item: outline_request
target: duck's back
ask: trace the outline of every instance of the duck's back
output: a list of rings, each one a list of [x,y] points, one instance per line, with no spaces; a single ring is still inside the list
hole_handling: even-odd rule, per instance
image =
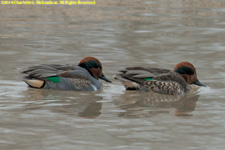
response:
[[[120,80],[127,90],[145,90],[144,86],[144,82],[149,79],[157,76],[161,74],[167,73],[171,71],[167,69],[152,68],[148,67],[129,67],[119,71],[119,72],[120,73],[115,75],[115,79],[116,79]]]

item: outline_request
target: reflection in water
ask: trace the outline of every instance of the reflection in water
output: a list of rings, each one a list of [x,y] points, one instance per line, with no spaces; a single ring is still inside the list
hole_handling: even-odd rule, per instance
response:
[[[88,118],[95,118],[101,114],[100,109],[101,111],[102,105],[102,103],[98,102],[92,102],[91,104],[86,107],[83,111],[79,112],[79,116],[81,117]]]
[[[199,95],[192,94],[174,95],[166,95],[150,92],[142,92],[126,91],[126,94],[125,94],[121,97],[122,101],[116,101],[116,105],[118,105],[122,110],[126,110],[118,115],[121,117],[146,117],[153,116],[157,115],[161,113],[170,113],[170,109],[164,109],[167,108],[173,108],[174,110],[174,115],[177,116],[188,116],[192,115],[190,113],[194,111],[196,106],[196,102],[198,101]]]
[[[24,107],[29,110],[32,109],[47,109],[53,112],[60,113],[64,113],[68,115],[74,115],[85,118],[94,118],[98,117],[101,113],[100,111],[102,107],[102,103],[98,102],[98,101],[102,100],[102,96],[96,96],[94,92],[85,92],[83,93],[71,91],[63,91],[49,90],[31,89],[27,89],[29,90],[23,93],[26,94],[28,102],[26,100],[27,106]]]

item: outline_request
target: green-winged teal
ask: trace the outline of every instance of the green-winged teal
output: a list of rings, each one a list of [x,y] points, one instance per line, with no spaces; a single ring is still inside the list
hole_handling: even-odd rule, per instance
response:
[[[44,89],[64,90],[85,91],[93,91],[97,90],[101,88],[101,84],[98,79],[100,79],[104,80],[108,82],[112,82],[110,80],[106,78],[102,72],[102,65],[99,60],[93,57],[87,57],[83,59],[82,59],[78,65],[73,65],[49,64],[45,64],[33,66],[29,67],[28,69],[22,72],[23,73],[27,75],[23,77],[23,81],[25,81],[30,87]]]
[[[173,71],[166,69],[157,68],[143,67],[129,67],[119,71],[120,73],[115,76],[115,80],[116,79],[120,80],[127,90],[146,90],[153,91],[159,93],[173,95],[175,95],[189,92],[190,90],[190,84],[194,84],[200,86],[206,86],[200,82],[197,78],[196,70],[194,66],[191,63],[187,62],[181,62],[175,66]]]

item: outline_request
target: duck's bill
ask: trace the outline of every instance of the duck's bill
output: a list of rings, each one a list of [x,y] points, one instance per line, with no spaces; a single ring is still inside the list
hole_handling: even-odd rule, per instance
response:
[[[108,77],[107,79],[104,75],[103,73],[102,76],[99,78],[106,81],[107,82],[108,82],[112,83],[113,82],[108,79]]]
[[[193,84],[200,86],[207,87],[207,86],[203,84],[198,80],[196,80]]]

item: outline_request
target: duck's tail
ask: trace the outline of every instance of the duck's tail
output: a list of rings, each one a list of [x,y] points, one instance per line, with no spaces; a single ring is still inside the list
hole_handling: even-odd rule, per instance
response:
[[[43,88],[44,84],[45,86],[45,81],[37,79],[32,79],[25,77],[23,77],[22,80],[29,86],[35,88]]]
[[[123,78],[120,74],[116,74],[115,76],[114,74],[114,79],[116,79],[120,81],[124,86],[126,89],[127,90],[141,90],[141,88],[140,84],[137,83],[133,81]]]

